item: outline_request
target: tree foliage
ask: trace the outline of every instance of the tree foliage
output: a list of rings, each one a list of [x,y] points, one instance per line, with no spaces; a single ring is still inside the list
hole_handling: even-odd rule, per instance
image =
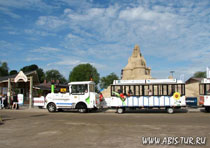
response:
[[[120,78],[114,73],[112,73],[106,76],[101,78],[100,81],[100,88],[106,88],[113,83],[114,80],[118,80]]]
[[[11,70],[9,73],[9,75],[13,75],[18,74],[17,70]]]
[[[4,76],[8,76],[8,73],[9,69],[7,63],[8,62],[3,62],[1,63],[0,61],[0,77]]]
[[[57,70],[54,69],[46,71],[45,77],[48,82],[52,82],[52,81],[56,82],[56,80],[59,80],[60,83],[66,83],[67,81],[62,74],[59,74],[61,73]]]
[[[44,82],[45,76],[45,74],[42,68],[39,68],[36,70],[39,78],[40,83]]]
[[[78,65],[75,67],[73,69],[70,73],[69,76],[69,81],[90,81],[92,79],[96,84],[96,86],[99,82],[99,73],[98,73],[96,68],[91,65],[92,64],[86,63],[88,64],[82,64]]]
[[[26,72],[28,72],[36,70],[39,78],[40,83],[42,83],[44,81],[45,77],[45,72],[44,74],[43,69],[39,68],[37,65],[33,64],[32,65],[26,66],[22,68],[21,67],[21,71]]]
[[[195,72],[193,76],[193,77],[198,78],[206,78],[206,72],[204,71],[205,72],[199,71],[197,72]]]
[[[21,67],[21,71],[26,72],[28,72],[36,70],[39,68],[37,65],[33,64],[32,65],[26,66],[22,68]]]

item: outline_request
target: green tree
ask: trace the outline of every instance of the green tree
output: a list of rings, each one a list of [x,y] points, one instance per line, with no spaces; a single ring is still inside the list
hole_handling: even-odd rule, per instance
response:
[[[206,72],[204,71],[205,72],[199,71],[197,72],[195,72],[193,76],[193,77],[198,78],[206,78]]]
[[[92,79],[96,84],[96,86],[99,82],[99,73],[98,73],[96,68],[91,65],[92,64],[86,63],[88,64],[80,64],[73,68],[74,69],[70,72],[69,77],[69,81],[90,81]]]
[[[66,83],[67,81],[62,74],[59,74],[61,73],[57,70],[54,69],[46,71],[45,75],[46,79],[48,82],[55,81],[56,83],[56,80],[59,80],[60,83]]]
[[[37,65],[33,64],[32,65],[26,66],[22,68],[21,67],[21,71],[26,72],[35,71],[36,69],[39,79],[40,83],[42,83],[44,81],[45,77],[45,72],[44,74],[43,69],[39,68]]]
[[[8,62],[3,62],[1,63],[0,61],[0,77],[4,76],[8,76],[8,73],[9,69],[7,63]]]
[[[45,74],[42,68],[39,68],[36,70],[39,78],[40,83],[44,82],[45,76]]]
[[[112,73],[106,76],[101,78],[100,81],[100,88],[106,88],[113,83],[114,80],[118,80],[120,78],[114,73]]]
[[[21,67],[21,71],[26,72],[28,72],[36,70],[39,68],[37,65],[33,64],[32,65],[26,66],[22,68]]]
[[[9,75],[14,75],[18,73],[17,70],[11,70],[9,73]]]

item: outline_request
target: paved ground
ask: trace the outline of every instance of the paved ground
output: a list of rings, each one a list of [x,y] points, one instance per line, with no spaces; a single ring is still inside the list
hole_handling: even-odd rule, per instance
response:
[[[74,147],[72,148],[86,147],[90,148],[97,147],[103,148],[108,147],[136,148],[143,147],[175,147],[176,140],[180,141],[179,147],[210,147],[210,114],[203,112],[189,112],[183,111],[172,114],[168,114],[163,111],[149,111],[131,112],[119,115],[120,114],[99,112],[95,113],[82,114],[75,112],[65,112],[49,113],[45,110],[39,110],[35,109],[29,110],[0,110],[0,116],[3,120],[0,124],[0,148],[33,148],[38,147],[67,148]],[[142,137],[156,137],[161,139],[162,144],[144,145],[142,143]],[[194,143],[196,137],[208,138],[205,145],[192,145],[188,140],[192,138]],[[167,145],[166,136],[171,143],[174,138],[174,145]],[[183,144],[183,139],[186,141],[189,145]]]

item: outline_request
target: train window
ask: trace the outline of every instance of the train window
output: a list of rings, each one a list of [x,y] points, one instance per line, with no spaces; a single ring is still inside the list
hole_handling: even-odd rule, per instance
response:
[[[158,88],[159,90],[158,85],[153,85],[153,93],[154,91],[153,95],[156,96],[160,95],[159,94],[159,92]]]
[[[168,94],[168,85],[162,85],[162,94],[163,96],[167,96]]]
[[[113,96],[113,91],[119,93],[119,94],[122,93],[127,96],[172,96],[175,92],[179,92],[181,95],[185,95],[185,85],[183,84],[150,84],[152,85],[146,84],[148,85],[112,85],[111,88],[111,93]],[[210,92],[210,86],[208,86],[209,94]]]
[[[210,84],[206,84],[206,95],[210,95]]]

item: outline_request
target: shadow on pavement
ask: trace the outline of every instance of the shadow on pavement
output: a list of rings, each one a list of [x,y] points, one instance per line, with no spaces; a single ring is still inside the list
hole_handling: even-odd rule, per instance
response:
[[[206,109],[200,109],[200,112],[206,113],[210,114],[210,113],[205,110]]]
[[[58,111],[53,113],[74,113],[77,114],[75,113],[80,114],[86,114],[84,113],[80,113],[79,111],[75,110],[70,110],[66,109],[68,110]],[[100,113],[104,111],[100,111],[98,110],[96,111],[91,111],[85,112],[89,114],[92,113]]]
[[[49,116],[46,114],[40,114],[36,115],[29,116],[32,117],[38,117],[45,116]]]
[[[139,110],[129,110],[127,111],[126,109],[125,113],[164,113],[168,114],[168,112],[164,109],[141,109]],[[186,109],[174,109],[174,113],[186,113],[189,111]]]
[[[139,110],[127,110],[123,113],[166,113],[168,112],[164,109],[143,109]],[[113,109],[110,110],[112,111],[108,111],[111,109],[105,109],[103,110],[91,111],[87,112],[88,114],[95,113],[104,113],[109,112],[114,113],[117,111]],[[174,113],[186,113],[189,111],[186,109],[176,109],[175,108]],[[58,112],[54,112],[57,113],[76,113],[81,114],[81,113],[75,110],[74,111],[72,110],[64,110],[66,111]],[[83,112],[82,114],[84,114]]]

